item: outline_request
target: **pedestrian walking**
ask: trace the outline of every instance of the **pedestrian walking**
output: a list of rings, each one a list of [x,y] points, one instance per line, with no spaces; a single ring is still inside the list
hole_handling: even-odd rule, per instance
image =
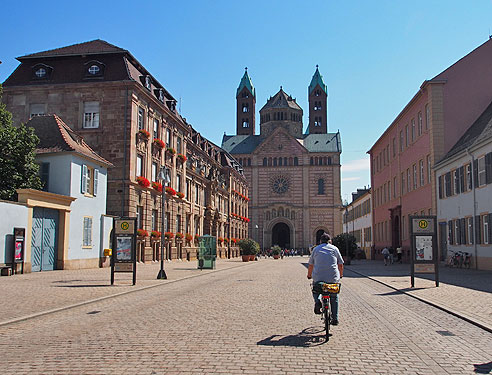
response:
[[[390,254],[388,248],[386,247],[384,247],[381,253],[382,253],[382,254],[384,258],[384,265],[386,266],[388,265],[389,257]]]
[[[397,254],[397,260],[401,265],[402,261],[402,249],[400,245],[396,250]]]
[[[389,264],[393,264],[394,262],[394,251],[393,247],[390,247],[389,250]]]

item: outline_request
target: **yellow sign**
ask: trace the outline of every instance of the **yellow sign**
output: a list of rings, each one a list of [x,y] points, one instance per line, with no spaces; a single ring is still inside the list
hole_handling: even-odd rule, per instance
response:
[[[133,235],[134,233],[134,220],[122,219],[115,219],[115,232],[116,234],[120,234]]]
[[[111,256],[112,254],[112,249],[104,249],[104,256]]]
[[[428,226],[428,221],[426,220],[420,220],[418,224],[419,226],[419,228],[424,229],[426,229]]]

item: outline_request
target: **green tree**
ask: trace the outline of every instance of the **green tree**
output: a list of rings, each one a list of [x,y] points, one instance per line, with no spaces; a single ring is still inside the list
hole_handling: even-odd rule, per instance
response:
[[[256,255],[259,251],[260,248],[258,243],[252,239],[250,238],[246,238],[248,239],[241,239],[238,243],[238,245],[241,251],[242,255]]]
[[[340,251],[341,255],[347,257],[351,259],[354,257],[357,246],[356,239],[354,235],[347,233],[343,233],[338,235],[333,238],[332,242]]]
[[[43,185],[38,175],[39,167],[35,162],[35,148],[39,142],[39,138],[35,134],[33,129],[22,125],[18,127],[13,126],[11,113],[6,110],[5,104],[1,102],[2,92],[2,88],[0,84],[0,199],[9,200],[16,200],[17,196],[16,189],[25,188],[41,189]]]

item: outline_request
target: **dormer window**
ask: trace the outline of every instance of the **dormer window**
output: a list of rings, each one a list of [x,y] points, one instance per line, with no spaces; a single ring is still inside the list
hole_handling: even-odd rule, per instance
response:
[[[163,89],[159,89],[158,96],[159,101],[164,102],[165,98],[164,100],[164,91]]]
[[[32,67],[32,78],[36,80],[42,80],[49,79],[51,75],[53,68],[50,67],[44,64],[38,64]]]
[[[39,78],[45,78],[47,71],[46,73],[46,69],[41,67],[42,68],[40,68],[35,71],[35,75]]]
[[[88,72],[89,74],[95,76],[93,75],[98,75],[100,72],[100,67],[96,65],[91,65],[88,70]]]
[[[150,76],[146,75],[148,76],[145,76],[145,87],[149,90],[151,90],[151,80]]]

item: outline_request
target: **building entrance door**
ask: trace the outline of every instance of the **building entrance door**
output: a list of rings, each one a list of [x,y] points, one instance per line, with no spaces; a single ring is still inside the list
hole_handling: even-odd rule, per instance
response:
[[[272,230],[272,245],[277,245],[281,247],[282,249],[286,248],[290,248],[290,229],[288,225],[284,223],[276,223]]]
[[[318,230],[316,233],[316,241],[315,243],[316,245],[320,243],[321,236],[324,234],[324,230]]]
[[[58,222],[59,212],[56,210],[38,207],[33,208],[32,237],[31,249],[32,269],[33,273],[34,271],[55,270],[57,247],[57,242]]]

